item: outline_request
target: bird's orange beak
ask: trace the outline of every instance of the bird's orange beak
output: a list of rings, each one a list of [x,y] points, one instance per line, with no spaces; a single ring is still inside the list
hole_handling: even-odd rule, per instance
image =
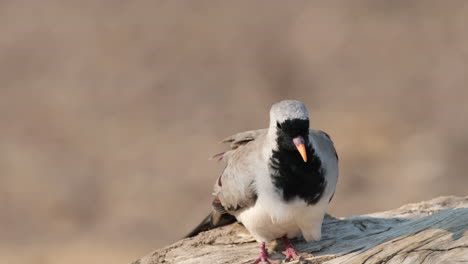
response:
[[[304,138],[302,136],[298,136],[293,139],[293,143],[294,143],[304,162],[307,162],[307,155],[306,151]]]

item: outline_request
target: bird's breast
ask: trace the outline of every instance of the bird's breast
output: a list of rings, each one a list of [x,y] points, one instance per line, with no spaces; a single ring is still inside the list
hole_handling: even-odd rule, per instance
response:
[[[306,151],[309,158],[307,162],[304,162],[298,154],[293,151],[284,150],[280,149],[272,152],[269,165],[270,176],[276,192],[281,194],[283,200],[289,202],[297,198],[304,200],[307,204],[312,205],[318,202],[322,196],[326,186],[325,174],[326,172],[321,160],[313,148],[309,147]]]

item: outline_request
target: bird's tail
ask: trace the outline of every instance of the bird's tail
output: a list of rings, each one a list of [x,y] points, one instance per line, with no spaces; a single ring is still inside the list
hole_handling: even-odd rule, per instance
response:
[[[227,213],[221,213],[215,210],[213,210],[208,216],[204,218],[202,222],[189,233],[185,238],[193,237],[200,233],[201,232],[207,231],[215,228],[227,225],[233,223],[237,221],[235,217]]]

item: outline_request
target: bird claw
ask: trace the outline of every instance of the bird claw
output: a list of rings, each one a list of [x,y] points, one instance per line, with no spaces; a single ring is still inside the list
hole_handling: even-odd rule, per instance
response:
[[[287,262],[295,260],[302,260],[314,257],[315,256],[309,253],[297,253],[297,252],[293,250],[295,252],[288,252],[288,250],[286,250],[282,252],[285,256],[286,254],[285,262]]]
[[[293,246],[287,237],[288,236],[283,236],[282,239],[285,246],[286,247],[285,251],[281,252],[286,256],[285,258],[285,262],[288,262],[292,260],[300,260],[304,258],[314,257],[312,256],[314,255],[307,253],[297,253],[297,252],[293,247]]]
[[[285,256],[286,256],[285,261],[288,262],[292,260],[299,260],[301,256],[292,248],[287,248],[286,250],[282,252]]]
[[[269,258],[268,252],[265,245],[265,242],[262,242],[260,245],[260,255],[253,263],[253,264],[264,263],[274,264],[278,264],[281,262],[273,260]]]

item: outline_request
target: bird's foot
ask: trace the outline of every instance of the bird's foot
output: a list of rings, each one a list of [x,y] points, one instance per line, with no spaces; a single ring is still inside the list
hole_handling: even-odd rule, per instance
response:
[[[265,242],[262,242],[260,245],[260,255],[253,263],[253,264],[264,263],[275,264],[279,264],[279,261],[276,261],[269,258],[268,252],[265,245]]]
[[[286,249],[282,253],[286,256],[285,261],[288,262],[292,260],[300,260],[302,256],[303,257],[312,257],[312,255],[307,253],[304,253],[300,254],[296,252],[291,243],[287,237],[288,236],[283,236],[282,239],[284,246],[285,244]]]
[[[281,252],[286,256],[285,261],[288,261],[286,262],[293,260],[299,260],[301,256],[291,247],[290,247],[285,250],[285,251]]]

